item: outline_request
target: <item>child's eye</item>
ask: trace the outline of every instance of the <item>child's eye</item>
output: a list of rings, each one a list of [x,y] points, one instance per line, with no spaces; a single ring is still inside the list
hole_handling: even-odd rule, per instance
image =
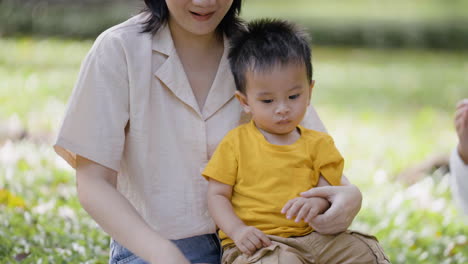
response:
[[[261,100],[262,103],[268,104],[273,102],[273,100],[271,99],[267,99],[265,100]]]
[[[299,97],[300,95],[301,94],[296,94],[288,97],[290,98],[288,99],[292,99],[293,100]]]

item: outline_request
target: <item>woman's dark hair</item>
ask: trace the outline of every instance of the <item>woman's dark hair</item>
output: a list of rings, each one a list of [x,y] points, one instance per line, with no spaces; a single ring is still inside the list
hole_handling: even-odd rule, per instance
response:
[[[150,32],[154,34],[158,31],[161,26],[168,22],[169,16],[169,11],[165,0],[145,0],[146,8],[144,8],[142,12],[146,12],[152,15],[150,17],[144,24],[144,28],[142,32]],[[242,0],[234,0],[230,8],[218,26],[216,30],[217,35],[221,37],[224,33],[229,37],[240,29],[242,25],[242,20],[238,17],[241,10]]]

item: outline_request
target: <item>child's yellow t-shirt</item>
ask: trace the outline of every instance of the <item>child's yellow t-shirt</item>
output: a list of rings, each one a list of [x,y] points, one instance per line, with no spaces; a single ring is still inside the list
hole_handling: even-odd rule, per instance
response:
[[[305,222],[296,223],[293,219],[289,221],[281,211],[282,207],[291,199],[298,197],[300,193],[317,185],[320,173],[332,185],[340,185],[344,161],[334,144],[333,140],[328,134],[308,129],[298,126],[301,136],[296,142],[290,145],[275,145],[268,142],[256,127],[253,121],[231,130],[222,140],[202,174],[206,178],[211,178],[220,182],[233,186],[231,202],[235,213],[246,225],[253,226],[267,234],[284,237],[297,236],[302,236],[312,232],[312,228]],[[223,246],[234,243],[221,229],[219,234]]]

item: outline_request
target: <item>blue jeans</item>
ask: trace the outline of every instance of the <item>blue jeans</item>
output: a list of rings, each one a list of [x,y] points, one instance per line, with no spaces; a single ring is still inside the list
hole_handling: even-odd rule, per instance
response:
[[[217,234],[208,234],[177,240],[171,240],[173,242],[191,263],[201,263],[220,264],[221,256],[221,249]],[[112,238],[110,248],[110,255],[109,264],[149,264],[147,262],[137,256],[114,240]]]

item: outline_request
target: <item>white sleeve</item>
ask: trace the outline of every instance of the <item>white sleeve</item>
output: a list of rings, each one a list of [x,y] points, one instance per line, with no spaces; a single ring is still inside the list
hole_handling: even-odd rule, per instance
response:
[[[451,154],[450,163],[450,169],[451,173],[450,180],[450,184],[452,191],[453,196],[455,201],[463,211],[466,214],[468,214],[468,164],[465,164],[459,155],[459,154],[456,148]]]
[[[118,37],[111,35],[112,31],[106,31],[97,40],[83,62],[78,79],[69,102],[65,116],[54,147],[57,153],[65,159],[72,167],[76,167],[76,156],[77,154],[118,172],[125,141],[125,127],[129,119],[129,90],[127,66],[125,53]]]
[[[319,117],[318,114],[312,104],[310,104],[307,109],[306,113],[301,123],[302,126],[306,128],[326,133],[328,133],[323,123]]]

